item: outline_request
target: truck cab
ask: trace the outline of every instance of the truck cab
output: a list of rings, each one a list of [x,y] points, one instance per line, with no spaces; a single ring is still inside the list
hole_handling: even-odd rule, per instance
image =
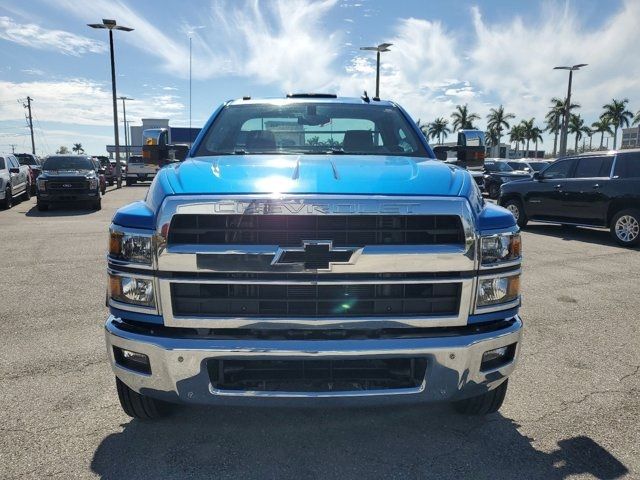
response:
[[[485,201],[467,169],[437,160],[429,144],[406,112],[394,102],[304,93],[275,99],[242,99],[224,103],[213,113],[183,162],[169,164],[157,172],[145,200],[118,209],[109,228],[107,348],[122,408],[133,418],[155,418],[167,412],[171,404],[276,404],[282,402],[357,404],[446,401],[465,414],[488,414],[500,409],[520,351],[522,324],[519,314],[521,246],[518,226],[509,211]]]

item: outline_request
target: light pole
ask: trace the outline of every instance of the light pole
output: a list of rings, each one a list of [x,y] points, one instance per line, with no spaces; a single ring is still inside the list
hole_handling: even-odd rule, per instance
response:
[[[118,99],[122,100],[123,110],[124,129],[125,137],[125,160],[128,165],[128,160],[130,155],[129,148],[129,139],[127,125],[126,113],[126,109],[125,100],[135,100],[132,98],[124,96],[120,96]]]
[[[377,51],[376,60],[376,92],[374,98],[379,99],[379,91],[380,69],[380,62],[381,52],[385,52],[389,51],[389,47],[393,45],[389,43],[382,43],[375,47],[360,47],[360,50]]]
[[[572,66],[557,66],[553,69],[564,70],[569,70],[569,76],[567,96],[565,102],[565,107],[561,132],[560,145],[559,157],[562,157],[566,155],[567,144],[568,128],[571,100],[572,75],[573,71],[578,70],[582,67],[587,66],[587,64],[577,64]]]
[[[111,19],[103,19],[101,24],[88,24],[88,27],[100,29],[108,29],[109,33],[110,51],[111,74],[112,86],[112,94],[114,130],[115,142],[116,168],[117,188],[121,188],[122,184],[122,179],[120,163],[119,134],[116,95],[116,86],[115,65],[113,39],[113,30],[121,30],[127,32],[132,31],[133,28],[117,25],[115,20]]]

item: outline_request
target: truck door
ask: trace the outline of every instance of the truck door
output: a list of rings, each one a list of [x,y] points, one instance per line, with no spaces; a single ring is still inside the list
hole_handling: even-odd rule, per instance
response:
[[[10,178],[11,185],[13,196],[25,189],[26,183],[26,179],[24,173],[20,167],[19,163],[15,157],[11,156],[7,156],[8,164],[8,168],[10,168]]]
[[[530,217],[548,220],[555,220],[562,219],[564,214],[562,208],[562,194],[567,178],[571,176],[575,165],[575,159],[570,158],[557,161],[541,172],[535,181],[533,181],[530,190],[524,195],[525,209],[527,213]]]
[[[565,180],[562,195],[562,209],[566,218],[575,223],[595,224],[600,225],[605,224],[608,202],[608,188],[610,180],[613,159],[612,155],[578,157],[575,169],[571,177]]]

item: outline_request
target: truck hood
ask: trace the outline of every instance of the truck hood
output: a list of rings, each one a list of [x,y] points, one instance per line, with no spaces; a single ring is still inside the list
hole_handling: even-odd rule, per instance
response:
[[[460,194],[466,178],[466,172],[458,168],[435,160],[397,156],[341,155],[228,155],[224,156],[196,157],[188,159],[179,164],[162,169],[173,194],[200,194],[215,193],[224,194],[293,193],[395,195],[422,195],[455,196]]]

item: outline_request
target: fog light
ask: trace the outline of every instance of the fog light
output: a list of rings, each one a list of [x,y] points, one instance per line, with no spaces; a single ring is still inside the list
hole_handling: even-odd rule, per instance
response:
[[[505,365],[514,359],[516,343],[510,345],[487,351],[483,354],[481,364],[480,370],[485,371],[495,369]]]
[[[135,352],[117,347],[113,346],[115,362],[119,365],[132,370],[147,374],[151,374],[151,369],[149,359],[147,355],[141,353]]]

